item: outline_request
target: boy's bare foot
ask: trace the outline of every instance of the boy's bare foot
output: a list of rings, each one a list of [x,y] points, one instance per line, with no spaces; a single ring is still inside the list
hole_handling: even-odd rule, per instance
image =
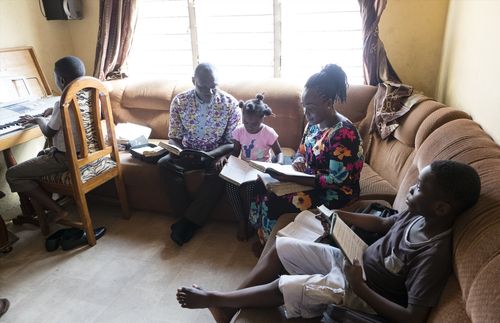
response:
[[[228,316],[223,309],[215,307],[214,300],[213,302],[214,294],[201,288],[194,284],[193,287],[182,287],[177,290],[177,299],[182,308],[208,308],[213,316],[217,323],[230,323],[232,316]]]

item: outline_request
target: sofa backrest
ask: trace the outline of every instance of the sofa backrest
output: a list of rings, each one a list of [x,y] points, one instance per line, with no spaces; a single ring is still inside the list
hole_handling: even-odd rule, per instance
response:
[[[363,138],[363,143],[365,151],[365,160],[371,167],[374,170],[391,184],[394,188],[399,188],[402,181],[413,159],[415,150],[421,142],[435,130],[444,124],[452,120],[464,118],[470,120],[470,116],[465,112],[443,106],[443,104],[433,100],[426,100],[416,105],[407,113],[399,119],[399,127],[387,139],[382,139],[378,134],[371,131],[374,109],[374,101],[372,97],[365,117],[357,123],[357,125]]]
[[[151,138],[162,139],[168,138],[168,125],[170,105],[173,98],[178,94],[193,87],[191,83],[164,79],[144,80],[125,79],[105,82],[109,89],[115,122],[130,122],[148,126],[152,128]],[[290,148],[294,150],[298,148],[306,122],[300,100],[303,85],[282,79],[269,79],[256,81],[252,80],[221,84],[220,88],[229,93],[239,100],[246,100],[254,98],[257,93],[264,93],[266,102],[272,109],[275,116],[266,118],[264,122],[275,129],[279,135],[279,139],[281,146]],[[349,87],[347,102],[336,106],[339,111],[354,122],[361,120],[366,114],[367,106],[375,92],[376,88],[371,86],[354,85]]]

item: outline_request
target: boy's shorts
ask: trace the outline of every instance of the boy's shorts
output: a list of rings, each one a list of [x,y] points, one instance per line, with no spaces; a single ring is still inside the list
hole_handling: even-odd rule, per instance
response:
[[[283,295],[286,318],[299,317],[309,318],[321,316],[327,305],[332,303],[344,305],[351,308],[369,313],[375,313],[368,305],[350,290],[343,271],[344,257],[340,250],[329,245],[305,241],[287,237],[278,237],[276,241],[276,249],[281,262],[289,275],[282,275],[279,279],[279,289]]]

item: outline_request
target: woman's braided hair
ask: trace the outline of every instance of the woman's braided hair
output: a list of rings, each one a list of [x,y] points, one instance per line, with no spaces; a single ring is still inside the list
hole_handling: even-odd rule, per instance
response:
[[[339,102],[341,103],[346,101],[348,84],[347,77],[345,73],[340,66],[333,64],[329,64],[324,66],[320,72],[313,75],[308,79],[305,85],[305,88],[310,89],[316,89],[323,98],[327,99],[331,99],[334,103]]]

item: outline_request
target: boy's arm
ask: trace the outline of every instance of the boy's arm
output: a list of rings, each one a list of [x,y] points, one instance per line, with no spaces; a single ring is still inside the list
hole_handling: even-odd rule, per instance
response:
[[[397,216],[393,216],[385,218],[369,214],[357,213],[349,212],[341,210],[335,210],[339,216],[344,222],[350,226],[353,225],[357,227],[366,231],[385,234],[386,234],[395,222]]]
[[[430,307],[420,306],[409,304],[406,308],[383,297],[371,289],[362,279],[362,271],[358,261],[356,259],[354,265],[350,265],[346,262],[344,269],[345,274],[350,286],[357,296],[361,298],[379,314],[391,321],[400,322],[425,322],[431,308]]]
[[[48,137],[49,138],[53,137],[57,132],[57,130],[52,129],[49,125],[48,127],[48,122],[45,118],[41,117],[34,117],[30,115],[24,115],[26,116],[21,116],[20,119],[21,123],[26,124],[37,124],[42,132],[44,136]]]

